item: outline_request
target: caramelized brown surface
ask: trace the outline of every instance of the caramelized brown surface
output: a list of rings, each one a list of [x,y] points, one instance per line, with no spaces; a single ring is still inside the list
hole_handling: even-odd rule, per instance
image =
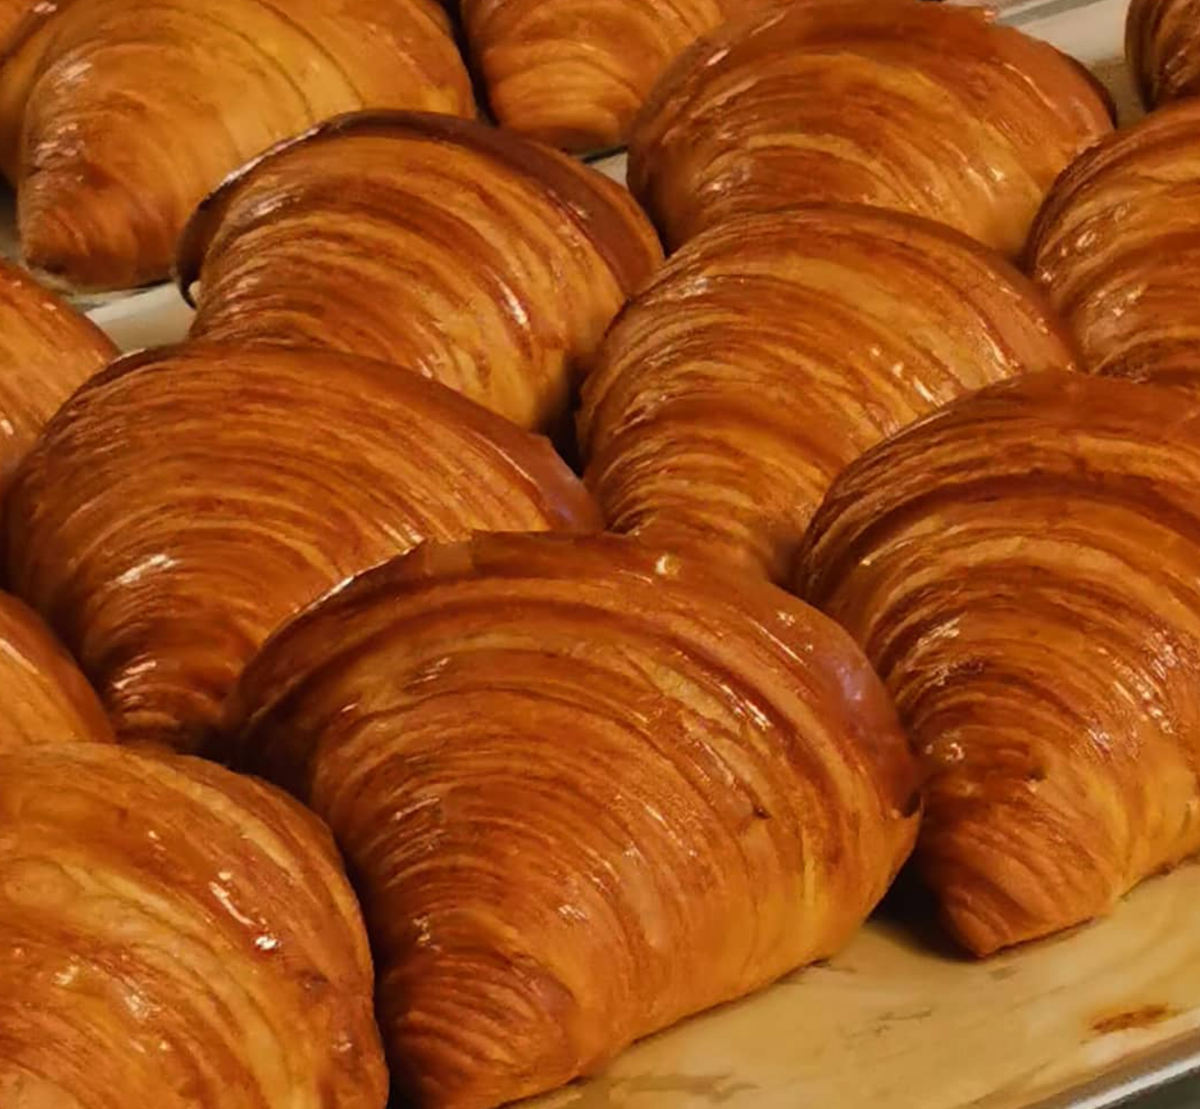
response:
[[[74,311],[66,302],[44,288],[17,267],[0,261],[0,495],[1,499],[15,469],[51,416],[85,380],[117,355],[116,347],[100,329]]]
[[[21,242],[29,264],[79,288],[125,288],[167,277],[178,234],[197,203],[231,171],[272,144],[340,112],[367,107],[395,107],[473,114],[472,89],[438,0],[76,0],[28,40],[0,76],[0,118],[21,118],[24,134],[8,133],[0,157],[18,189]]]
[[[90,383],[56,418],[18,476],[9,501],[11,585],[55,626],[95,684],[122,740],[158,740],[190,750],[216,719],[222,700],[248,658],[278,624],[345,578],[411,548],[425,538],[455,539],[478,529],[527,531],[596,527],[599,522],[589,497],[548,445],[412,373],[385,364],[319,351],[242,350],[200,344],[128,358]]]
[[[733,15],[777,4],[783,0],[566,0],[463,0],[462,7],[468,40],[484,82],[493,113],[502,126],[564,149],[585,153],[623,145],[633,119],[660,75],[686,47]]]
[[[839,479],[813,525],[798,576],[799,590],[853,632],[883,677],[930,775],[918,860],[955,937],[978,955],[1057,931],[1105,912],[1138,881],[1200,851],[1200,406],[1167,390],[1081,376],[1045,374],[993,388],[941,411],[869,453]]]
[[[1087,367],[1098,373],[1150,381],[1161,376],[1164,383],[1196,385],[1199,380],[1200,313],[1195,309],[1200,292],[1200,101],[1189,101],[1157,111],[1135,126],[1118,133],[1083,157],[1065,173],[1047,200],[1032,233],[1029,248],[1029,269],[1044,286],[1078,337]]]
[[[996,256],[938,224],[864,208],[819,208],[736,218],[695,238],[674,257],[615,324],[584,387],[580,442],[591,461],[586,475],[613,528],[673,549],[700,545],[724,562],[749,566],[784,581],[808,522],[837,473],[876,441],[963,393],[1023,372],[1074,367],[1073,346],[1035,288]]]
[[[832,623],[768,584],[741,580],[620,538],[480,537],[468,544],[427,548],[366,575],[279,633],[246,673],[233,723],[240,760],[290,786],[329,821],[359,883],[379,965],[379,1009],[395,1077],[418,1109],[484,1109],[549,1088],[597,1067],[634,1040],[699,1010],[742,995],[840,947],[881,897],[911,847],[916,825],[912,759],[883,690],[854,644]]]
[[[732,215],[812,202],[865,203],[938,219],[1012,256],[1019,252],[1040,202],[1057,175],[1076,155],[1112,128],[1104,92],[1080,65],[1014,29],[990,25],[980,11],[912,0],[812,0],[731,22],[682,56],[658,85],[630,138],[630,183],[673,247]]]
[[[0,1103],[7,1109],[262,1109],[384,1109],[387,1080],[372,1011],[372,967],[359,912],[328,833],[310,813],[268,786],[193,759],[144,757],[115,746],[90,744],[34,748],[0,754]]]
[[[338,119],[304,140],[279,150],[225,185],[197,214],[182,243],[178,270],[184,290],[201,281],[193,337],[261,343],[321,345],[394,361],[442,383],[522,425],[546,430],[565,418],[575,362],[593,353],[612,317],[662,260],[658,238],[628,193],[602,175],[558,153],[473,122],[411,113],[370,113]]]
[[[96,696],[74,662],[34,613],[14,598],[0,593],[0,753],[28,745],[77,741],[111,741],[113,731]]]
[[[1144,103],[1149,107],[1200,93],[1200,2],[1196,0],[1132,0],[1128,14],[1126,52],[1128,62],[1136,77]]]

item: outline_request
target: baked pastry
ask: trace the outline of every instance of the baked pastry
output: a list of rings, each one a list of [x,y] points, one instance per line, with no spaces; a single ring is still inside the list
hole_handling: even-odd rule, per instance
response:
[[[554,1087],[607,1061],[630,1042],[696,1012],[762,987],[794,968],[838,950],[880,899],[913,844],[918,808],[914,761],[878,679],[841,629],[774,587],[614,537],[484,536],[456,546],[429,545],[364,576],[281,631],[247,670],[230,716],[238,762],[286,784],[329,821],[358,881],[379,966],[378,1005],[394,1079],[404,1103],[425,1109],[486,1109]]]
[[[575,365],[592,354],[613,316],[663,259],[655,233],[629,194],[612,181],[563,155],[474,122],[410,113],[369,113],[337,119],[250,167],[223,187],[195,217],[182,242],[178,271],[185,295],[200,281],[193,337],[259,343],[320,345],[391,360],[433,378],[526,427],[545,429],[564,419]]]
[[[0,697],[0,755],[14,748],[36,744],[112,740],[112,729],[95,694],[75,664],[34,613],[14,598],[0,593]]]
[[[500,125],[558,147],[583,154],[623,146],[631,122],[656,81],[674,58],[699,37],[735,14],[783,2],[778,0],[626,0],[600,6],[591,0],[463,0],[462,9],[468,41],[487,91],[492,110]]]
[[[388,1084],[372,1008],[372,966],[360,914],[327,831],[297,803],[270,787],[199,760],[149,757],[111,745],[69,744],[0,753],[0,1043],[0,1103],[8,1109],[122,1109],[139,1103],[159,1109],[257,1109],[272,1106],[384,1109]]]
[[[1167,391],[1079,375],[1046,374],[994,387],[942,410],[870,452],[839,479],[814,522],[797,577],[800,592],[844,625],[863,646],[890,690],[928,774],[926,813],[916,858],[955,938],[979,956],[1057,931],[1104,913],[1135,884],[1200,850],[1200,404]]]
[[[90,382],[56,417],[14,482],[9,505],[11,586],[55,627],[99,692],[120,739],[163,743],[190,752],[200,743],[245,662],[279,623],[351,575],[407,550],[426,538],[455,539],[478,529],[527,531],[599,527],[599,517],[582,487],[548,445],[435,384],[390,365],[322,351],[247,350],[197,344],[127,357]]]
[[[230,172],[267,147],[340,112],[367,107],[404,107],[466,115],[474,112],[470,82],[452,37],[448,17],[438,0],[76,0],[30,35],[0,73],[0,119],[18,117],[0,159],[18,193],[19,227],[24,255],[29,265],[77,288],[106,289],[134,287],[168,277],[178,235],[196,204]]]
[[[117,355],[116,347],[100,329],[76,312],[58,296],[45,289],[20,269],[0,260],[0,498],[3,494],[14,470],[48,420],[83,382]]]
[[[657,86],[630,137],[630,184],[673,247],[735,214],[820,202],[866,203],[941,220],[1010,256],[1018,254],[1040,202],[1059,172],[1088,146],[1111,130],[1111,106],[1102,88],[1078,63],[1012,28],[991,25],[982,11],[911,0],[811,0],[731,22],[684,54]]]
[[[1200,318],[1195,309],[1200,283],[1200,101],[1187,101],[1161,110],[1093,149],[1066,172],[1048,198],[1030,237],[1028,265],[1077,335],[1087,367],[1097,373],[1170,383],[1200,382],[1193,353],[1200,344]]]
[[[966,392],[1026,371],[1074,368],[1073,346],[1038,289],[997,256],[940,224],[863,207],[822,207],[734,218],[687,243],[614,324],[585,385],[579,422],[588,480],[613,528],[669,549],[703,546],[716,558],[786,581],[809,519],[839,471],[879,439]]]
[[[1167,102],[1200,93],[1200,4],[1195,0],[1132,0],[1127,17],[1126,52],[1129,65],[1135,76],[1142,99],[1148,109]]]

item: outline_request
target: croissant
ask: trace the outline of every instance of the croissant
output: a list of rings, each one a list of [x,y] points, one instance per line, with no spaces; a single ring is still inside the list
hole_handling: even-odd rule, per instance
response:
[[[222,701],[246,661],[277,625],[344,579],[430,538],[455,539],[478,530],[597,529],[601,521],[581,485],[547,445],[418,375],[381,363],[320,351],[273,351],[193,345],[126,358],[88,384],[57,416],[18,475],[9,498],[11,586],[55,627],[99,692],[120,739],[194,750],[219,716]]]
[[[940,220],[1009,255],[1018,254],[1039,204],[1060,170],[1112,127],[1110,104],[1098,83],[1079,64],[1012,28],[991,25],[981,11],[908,0],[812,0],[731,22],[687,51],[660,81],[633,129],[630,141],[630,184],[673,248],[733,214],[766,211],[801,203],[852,202],[899,210]]]
[[[584,386],[579,442],[589,459],[586,478],[614,529],[671,549],[704,546],[714,558],[786,581],[809,520],[836,474],[875,442],[962,393],[1028,370],[1074,368],[1073,345],[1036,288],[997,256],[940,224],[867,208],[832,207],[736,217],[690,241],[628,307],[613,327]]]
[[[559,147],[580,153],[623,146],[632,121],[657,79],[685,47],[735,14],[763,8],[782,0],[622,0],[601,6],[590,0],[463,0],[462,9],[468,40],[487,91],[493,113],[502,126]]]
[[[409,107],[467,115],[474,111],[470,83],[439,0],[76,0],[32,35],[0,73],[0,117],[23,106],[18,142],[0,150],[6,173],[17,188],[21,245],[29,265],[77,288],[125,288],[163,279],[169,274],[178,235],[196,204],[230,172],[272,144],[340,112],[366,107]]]
[[[70,657],[55,640],[39,619],[16,599],[0,593],[0,709],[0,756],[18,747],[33,744],[112,740],[111,727],[95,694]]]
[[[1161,110],[1095,148],[1073,165],[1050,194],[1030,237],[1028,264],[1078,337],[1086,365],[1096,373],[1164,383],[1200,385],[1200,364],[1191,367],[1200,329],[1193,307],[1200,288],[1200,103],[1182,102]]]
[[[200,281],[193,338],[327,346],[405,364],[526,427],[548,428],[561,421],[568,407],[573,368],[591,354],[615,313],[663,259],[655,233],[627,192],[606,177],[562,155],[473,122],[411,113],[371,113],[340,118],[265,158],[225,185],[197,215],[183,238],[178,269],[184,292]]]
[[[69,744],[0,753],[0,952],[0,1102],[10,1109],[66,1108],[121,1109],[140,1104],[160,1109],[259,1109],[263,1106],[384,1109],[388,1084],[372,1008],[372,965],[359,911],[327,831],[298,804],[270,787],[199,760],[149,757],[111,745]]]
[[[1193,0],[1132,0],[1127,17],[1126,40],[1127,59],[1147,108],[1200,93],[1200,4]]]
[[[378,1004],[394,1079],[415,1109],[483,1109],[555,1087],[603,1063],[634,1040],[700,1010],[743,995],[841,947],[881,897],[913,844],[919,806],[913,760],[882,687],[853,643],[836,626],[774,587],[614,537],[479,537],[465,544],[427,547],[365,575],[281,631],[250,666],[233,701],[228,726],[236,759],[288,786],[328,820],[359,881],[379,968]]]
[[[1136,883],[1200,851],[1200,443],[1200,406],[1169,391],[1080,375],[1045,374],[994,387],[949,407],[868,453],[837,481],[812,526],[797,572],[798,590],[845,626],[863,646],[890,690],[929,777],[917,860],[955,938],[978,955],[1058,931],[1104,913]]]
[[[0,498],[14,470],[48,420],[79,385],[114,357],[117,349],[101,330],[71,309],[64,301],[44,288],[18,268],[0,261]]]

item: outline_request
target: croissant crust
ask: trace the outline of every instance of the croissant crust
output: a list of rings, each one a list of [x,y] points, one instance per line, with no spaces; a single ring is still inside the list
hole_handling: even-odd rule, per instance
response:
[[[286,784],[328,819],[357,876],[380,968],[378,1005],[395,1076],[415,1107],[483,1109],[554,1087],[597,1066],[638,1037],[765,984],[841,946],[882,895],[911,846],[916,824],[915,767],[877,678],[842,630],[777,589],[621,539],[481,536],[464,545],[427,547],[365,575],[279,633],[244,676],[229,726],[240,762]]]
[[[274,151],[227,182],[200,210],[184,235],[177,266],[185,292],[200,282],[193,337],[258,343],[319,345],[392,360],[441,382],[524,426],[556,430],[566,415],[573,376],[591,355],[615,313],[663,259],[654,231],[626,191],[598,173],[554,151],[473,122],[416,113],[363,113],[339,118]]]
[[[1143,101],[1148,108],[1200,93],[1200,4],[1195,0],[1132,0],[1127,16],[1126,45],[1127,60],[1134,73]]]
[[[995,255],[940,224],[866,208],[830,207],[736,218],[695,238],[676,254],[616,321],[584,386],[579,438],[589,462],[587,478],[613,528],[670,548],[703,547],[718,559],[786,580],[808,521],[837,473],[875,442],[965,392],[1028,371],[1074,368],[1073,344],[1036,287]]]
[[[13,1109],[48,1107],[195,1109],[199,1106],[227,1109],[320,1105],[325,1109],[384,1109],[388,1085],[372,1009],[372,968],[359,911],[327,832],[312,815],[275,789],[197,760],[147,757],[107,744],[69,744],[0,753],[0,1043],[0,1102]]]
[[[217,719],[222,701],[245,661],[280,622],[350,576],[430,538],[456,539],[476,530],[594,529],[601,522],[585,491],[548,445],[410,371],[328,352],[257,350],[194,344],[127,358],[95,378],[59,413],[17,477],[9,504],[11,584],[57,629],[98,689],[122,740],[162,741],[190,751]]]
[[[950,406],[868,453],[837,481],[812,526],[797,576],[799,591],[851,630],[883,677],[930,777],[917,859],[955,937],[978,955],[1066,928],[1105,912],[1136,883],[1200,851],[1200,430],[1200,407],[1167,391],[1104,379],[1048,374],[997,386]]]
[[[630,183],[672,248],[732,215],[805,203],[862,202],[938,219],[1011,256],[1019,253],[1039,203],[1061,169],[1112,127],[1108,96],[1081,65],[1016,30],[989,24],[980,11],[909,0],[814,0],[732,21],[685,53],[657,86],[633,130],[630,143]]]

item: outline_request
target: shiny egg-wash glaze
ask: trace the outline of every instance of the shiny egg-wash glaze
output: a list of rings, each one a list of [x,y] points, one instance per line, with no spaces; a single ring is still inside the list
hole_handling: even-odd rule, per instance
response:
[[[1200,2],[1196,0],[1132,0],[1128,14],[1126,33],[1126,50],[1127,60],[1136,77],[1142,99],[1147,108],[1200,93]]]
[[[764,985],[796,967],[838,950],[877,903],[912,847],[917,821],[915,765],[888,699],[863,656],[840,628],[776,588],[615,537],[482,536],[458,546],[429,545],[370,573],[284,629],[248,669],[230,717],[238,762],[286,784],[329,821],[357,879],[379,965],[378,1002],[393,1075],[416,1109],[485,1109],[554,1087],[601,1065],[635,1039]]]
[[[997,256],[940,224],[874,209],[831,207],[735,218],[689,242],[628,307],[610,332],[587,382],[579,421],[581,445],[590,462],[586,476],[612,527],[671,549],[700,546],[722,559],[785,581],[809,520],[836,474],[878,440],[965,392],[1029,371],[1074,368],[1073,346],[1039,291]]]
[[[87,741],[112,741],[112,728],[95,694],[67,652],[55,640],[39,618],[15,598],[0,593],[0,753],[25,745]]]
[[[663,259],[654,231],[625,189],[560,153],[474,122],[416,113],[366,113],[339,118],[269,155],[230,180],[196,214],[182,241],[177,274],[186,293],[200,281],[193,337],[258,343],[319,345],[394,361],[433,378],[525,427],[552,430],[565,419],[573,372],[593,352],[614,315]]]
[[[449,30],[448,17],[436,0],[77,0],[31,35],[0,73],[0,163],[18,192],[19,231],[26,261],[69,285],[84,288],[125,288],[163,279],[169,272],[178,235],[195,207],[227,174],[271,145],[340,112],[372,107],[417,109],[471,115],[474,111],[470,82]]]
[[[735,214],[820,202],[864,203],[938,219],[1009,255],[1018,254],[1039,204],[1059,172],[1086,147],[1111,130],[1110,106],[1102,89],[1079,64],[1013,29],[991,25],[981,11],[912,0],[812,0],[732,22],[688,51],[660,82],[633,130],[630,143],[630,183],[673,247]]]
[[[870,452],[839,479],[814,523],[798,576],[799,591],[844,625],[864,647],[887,685],[930,776],[917,861],[956,939],[979,955],[1063,929],[1104,913],[1135,884],[1200,850],[1200,406],[1167,390],[1078,375],[1047,374],[997,386],[950,406]]]
[[[66,302],[44,288],[16,266],[0,261],[0,499],[15,469],[49,419],[80,385],[117,355],[117,348],[99,328],[73,310]]]
[[[431,538],[460,539],[476,529],[524,531],[598,528],[600,519],[582,487],[547,444],[435,384],[394,366],[322,351],[247,350],[198,344],[131,357],[91,381],[56,417],[18,475],[9,499],[11,585],[56,628],[96,686],[122,740],[160,741],[190,751],[216,719],[225,695],[249,657],[281,622],[346,578]]]
[[[112,745],[75,744],[0,753],[0,1105],[14,1109],[384,1109],[387,1078],[372,1009],[372,966],[359,911],[326,828],[292,799],[265,785],[196,759],[145,757]]]
[[[1097,373],[1200,390],[1200,99],[1163,108],[1093,149],[1064,174],[1048,198],[1030,237],[1028,265],[1077,336],[1087,368]]]
[[[468,42],[479,67],[492,111],[502,126],[563,149],[584,153],[623,146],[632,121],[659,76],[691,43],[735,14],[779,4],[781,0],[571,0],[463,0],[462,9]]]

